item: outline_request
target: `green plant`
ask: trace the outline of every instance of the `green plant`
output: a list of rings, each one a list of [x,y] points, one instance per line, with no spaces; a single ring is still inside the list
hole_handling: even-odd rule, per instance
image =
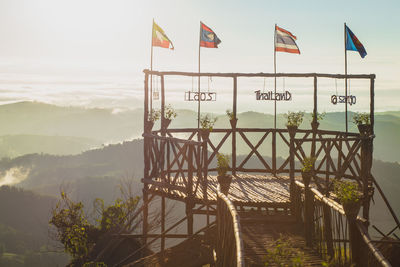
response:
[[[361,200],[363,194],[359,191],[358,186],[356,183],[349,181],[335,181],[334,184],[334,192],[339,200],[341,204],[351,203],[355,203]]]
[[[298,267],[305,266],[305,257],[304,253],[293,247],[290,237],[280,235],[282,236],[274,242],[273,248],[267,250],[267,255],[265,259],[265,266],[282,266]]]
[[[152,122],[154,122],[158,120],[159,118],[160,120],[161,114],[160,110],[152,109],[148,115],[148,120]]]
[[[227,109],[229,110],[226,110],[226,113],[230,120],[231,120],[235,119],[234,114],[231,110]]]
[[[326,112],[321,113],[317,112],[316,115],[316,121],[320,121],[323,120],[326,115]],[[311,113],[312,121],[314,121],[315,117],[313,112]]]
[[[357,125],[361,125],[363,124],[370,125],[370,117],[369,113],[355,113],[353,116],[353,122]]]
[[[174,110],[170,104],[166,106],[165,109],[164,115],[165,119],[171,120],[175,118],[176,118],[177,114],[175,110]]]
[[[303,167],[302,167],[301,171],[304,172],[309,172],[313,170],[314,162],[315,164],[316,158],[314,157],[305,157],[302,162]]]
[[[217,120],[217,118],[213,118],[209,115],[208,114],[201,116],[200,121],[200,125],[203,130],[207,130],[212,131],[214,125]]]
[[[225,155],[221,153],[218,153],[217,156],[217,168],[218,176],[226,176],[227,172],[229,168],[229,161],[230,159],[228,155]]]
[[[287,120],[286,126],[292,126],[299,127],[302,122],[303,122],[304,112],[298,111],[300,112],[293,112],[289,111],[288,113],[284,114],[284,116]]]

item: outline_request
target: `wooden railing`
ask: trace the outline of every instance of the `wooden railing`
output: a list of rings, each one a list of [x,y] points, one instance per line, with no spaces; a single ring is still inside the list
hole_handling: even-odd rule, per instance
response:
[[[190,198],[195,195],[200,186],[206,187],[207,179],[203,179],[203,164],[204,160],[203,149],[203,143],[190,140],[185,140],[176,138],[159,136],[158,134],[144,134],[146,146],[145,161],[147,172],[142,182],[153,186],[153,190],[158,190],[162,193],[168,193],[172,191],[178,192],[185,198]],[[196,179],[192,178],[196,175]]]
[[[221,192],[218,185],[217,196],[217,226],[216,251],[217,257],[216,266],[219,267],[229,266],[244,267],[244,248],[240,223],[240,218],[233,204],[226,195]]]
[[[366,221],[360,217],[352,219],[346,216],[342,206],[336,202],[320,193],[317,189],[309,187],[296,180],[296,189],[297,199],[301,200],[299,203],[300,214],[299,218],[304,224],[304,229],[307,245],[316,249],[321,257],[335,266],[349,266],[354,263],[358,266],[381,266],[388,267],[392,265],[382,255],[369,236],[367,230],[364,225]]]

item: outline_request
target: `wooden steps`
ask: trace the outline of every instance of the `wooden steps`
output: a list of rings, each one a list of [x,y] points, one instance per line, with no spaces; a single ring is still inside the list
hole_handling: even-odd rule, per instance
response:
[[[275,262],[277,257],[281,260],[287,260],[290,262],[295,259],[300,260],[304,266],[321,266],[322,262],[317,253],[305,246],[305,240],[302,234],[302,226],[296,222],[292,216],[277,216],[260,216],[252,218],[245,218],[241,219],[242,232],[244,245],[246,266],[278,266]],[[265,264],[269,261],[269,265]],[[277,253],[281,250],[282,253]],[[282,257],[277,255],[282,254]]]

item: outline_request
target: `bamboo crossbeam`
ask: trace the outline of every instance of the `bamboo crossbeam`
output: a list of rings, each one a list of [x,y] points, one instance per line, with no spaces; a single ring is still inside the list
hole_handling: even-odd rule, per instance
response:
[[[159,71],[153,71],[146,69],[142,71],[147,74],[162,76],[178,76],[201,77],[228,77],[232,78],[243,77],[281,77],[304,78],[312,78],[317,77],[321,78],[350,79],[375,79],[376,75],[374,74],[346,74],[348,75],[340,74],[314,73],[261,73],[263,72],[257,73],[211,73],[205,72],[201,73],[197,72],[190,72],[168,71],[163,72]]]

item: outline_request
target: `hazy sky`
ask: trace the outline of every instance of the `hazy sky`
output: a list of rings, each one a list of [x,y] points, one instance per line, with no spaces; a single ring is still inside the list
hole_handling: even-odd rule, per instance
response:
[[[222,41],[219,49],[202,49],[202,71],[229,72],[273,72],[273,44],[274,24],[289,30],[299,38],[297,42],[302,55],[279,53],[277,57],[278,72],[321,72],[344,73],[344,50],[343,25],[345,21],[364,45],[368,54],[363,60],[356,52],[348,52],[349,73],[376,73],[377,109],[396,109],[400,94],[400,51],[398,47],[400,39],[399,1],[209,1],[187,1],[80,0],[0,0],[0,103],[18,100],[40,100],[58,104],[101,105],[108,103],[125,106],[140,105],[143,80],[141,70],[150,66],[151,25],[153,17],[174,43],[175,51],[159,48],[154,48],[154,69],[197,71],[199,24],[200,20],[212,28]],[[257,81],[256,87],[261,85],[263,81]],[[333,82],[327,87],[332,91]]]

